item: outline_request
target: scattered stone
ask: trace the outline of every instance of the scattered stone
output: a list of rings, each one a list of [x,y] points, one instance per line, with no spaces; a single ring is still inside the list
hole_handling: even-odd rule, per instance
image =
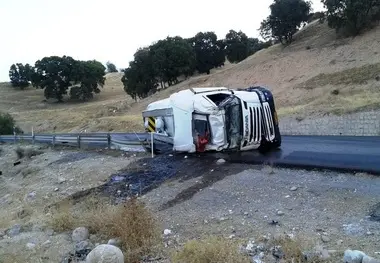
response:
[[[266,251],[266,245],[263,243],[259,243],[256,248],[257,248],[257,251],[261,251],[262,252]]]
[[[299,188],[295,186],[294,186],[290,188],[290,191],[295,191]]]
[[[279,222],[275,220],[272,220],[268,223],[271,225],[278,225]]]
[[[42,244],[43,247],[49,247],[51,243],[51,242],[52,241],[48,240],[43,243]]]
[[[59,191],[59,188],[55,188],[54,190],[55,192]]]
[[[89,232],[87,228],[83,227],[79,227],[75,229],[72,234],[72,239],[74,242],[78,242],[87,240],[89,237]]]
[[[223,159],[218,159],[216,163],[216,164],[221,165],[219,164],[224,164],[226,161]]]
[[[84,250],[89,250],[91,251],[94,247],[94,245],[90,242],[88,241],[90,240],[84,240],[86,241],[81,241],[75,244],[75,250],[76,252],[80,252]]]
[[[343,244],[343,240],[337,240],[337,245],[339,245]]]
[[[362,263],[363,258],[367,255],[364,252],[356,250],[347,250],[344,252],[344,256],[343,259],[344,263]]]
[[[0,238],[4,237],[6,234],[5,230],[1,229],[0,230]]]
[[[225,217],[222,217],[218,220],[222,222],[223,221],[225,221],[229,219]]]
[[[276,246],[272,248],[272,255],[276,258],[280,259],[284,257],[284,253],[281,247],[282,246]]]
[[[115,246],[110,245],[106,244],[103,244],[96,247],[87,255],[85,263],[124,263],[124,256],[121,250]]]
[[[61,184],[67,181],[66,180],[66,179],[62,177],[58,178],[58,183]]]
[[[378,259],[373,258],[369,256],[365,255],[362,260],[362,263],[380,263],[380,260]]]
[[[250,255],[253,255],[256,251],[255,252],[255,247],[254,243],[256,243],[252,240],[250,240],[245,248],[246,252]]]
[[[369,231],[368,230],[366,234],[369,236],[374,234],[373,233]]]
[[[112,245],[118,247],[120,247],[121,244],[121,240],[117,238],[113,238],[115,239],[110,239],[107,243],[107,244]]]
[[[14,237],[20,234],[21,230],[21,225],[19,224],[15,224],[17,225],[14,225],[7,231],[7,235],[10,237]]]
[[[375,80],[376,78],[376,81],[380,81],[380,76],[376,76]]]
[[[322,235],[321,238],[322,241],[326,243],[329,242],[330,242],[330,238],[328,236],[324,235]]]
[[[285,213],[283,211],[279,210],[278,212],[277,210],[277,215],[279,216],[283,216]]]
[[[165,237],[166,236],[172,234],[172,231],[169,229],[165,229],[164,232]]]
[[[36,246],[36,244],[32,243],[28,243],[27,242],[26,247],[31,250],[35,248]]]
[[[229,237],[229,239],[231,239],[235,238],[236,235],[235,234],[231,234]]]

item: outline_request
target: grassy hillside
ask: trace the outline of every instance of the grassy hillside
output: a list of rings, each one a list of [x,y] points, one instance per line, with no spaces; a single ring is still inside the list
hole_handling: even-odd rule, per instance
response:
[[[210,86],[244,87],[256,84],[268,86],[274,92],[280,116],[313,114],[317,115],[329,113],[341,114],[380,107],[380,27],[376,28],[356,38],[337,39],[334,30],[329,29],[327,25],[314,22],[306,27],[295,36],[295,42],[287,47],[277,45],[257,53],[236,65],[226,65],[224,69],[216,70],[211,74],[196,76],[158,93],[137,103],[131,100],[123,90],[120,73],[108,74],[106,84],[102,91],[93,101],[85,103],[70,103],[58,104],[43,101],[43,91],[30,88],[25,91],[14,90],[7,84],[0,84],[0,110],[11,112],[24,130],[30,131],[32,126],[38,132],[51,132],[55,126],[58,131],[136,131],[142,129],[141,112],[148,103],[168,96],[173,92],[195,86],[201,87]]]

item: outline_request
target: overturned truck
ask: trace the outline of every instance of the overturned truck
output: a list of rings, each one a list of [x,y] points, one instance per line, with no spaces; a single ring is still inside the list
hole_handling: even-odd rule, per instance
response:
[[[150,103],[142,114],[146,132],[153,133],[155,142],[168,144],[173,151],[189,153],[211,151],[240,151],[257,150],[264,152],[281,147],[281,136],[273,95],[267,88],[256,86],[243,89],[231,89],[223,87],[197,88],[192,88],[174,93],[168,98]]]

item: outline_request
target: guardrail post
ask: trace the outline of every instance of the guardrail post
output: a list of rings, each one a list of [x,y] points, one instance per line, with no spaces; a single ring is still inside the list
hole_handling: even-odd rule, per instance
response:
[[[153,159],[154,157],[154,150],[153,145],[154,147],[154,141],[153,132],[151,132],[151,154]]]
[[[80,150],[81,146],[81,144],[80,137],[81,139],[80,133],[77,138],[78,147]]]
[[[32,144],[35,144],[35,138],[33,125],[32,127]]]
[[[107,133],[107,140],[108,150],[112,149],[111,148],[111,137],[110,133]]]
[[[16,144],[16,128],[14,125],[13,127],[14,140],[14,144]]]

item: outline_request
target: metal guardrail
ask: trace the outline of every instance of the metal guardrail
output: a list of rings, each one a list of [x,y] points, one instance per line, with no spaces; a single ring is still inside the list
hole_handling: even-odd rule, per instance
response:
[[[0,135],[0,142],[11,142],[16,143],[25,141],[33,143],[45,143],[53,145],[66,145],[80,148],[83,147],[93,147],[97,148],[102,147],[110,149],[115,149],[128,150],[132,149],[136,150],[148,147],[152,144],[152,135],[145,133],[70,133],[66,134],[29,134],[17,135],[19,134],[11,135]],[[155,139],[153,135],[153,143]]]

